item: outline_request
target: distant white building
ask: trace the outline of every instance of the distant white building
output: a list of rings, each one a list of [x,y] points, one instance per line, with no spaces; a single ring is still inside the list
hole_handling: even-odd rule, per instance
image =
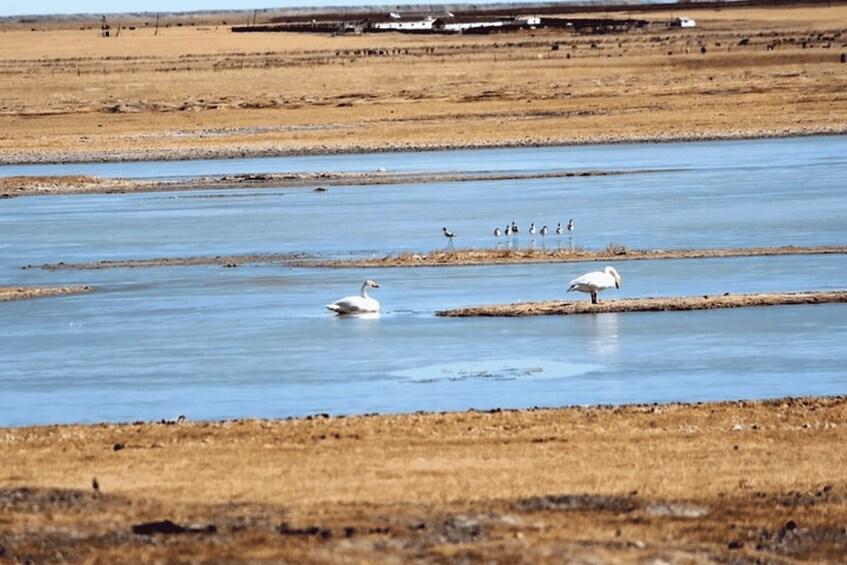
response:
[[[370,29],[376,31],[423,32],[432,31],[435,22],[435,18],[429,17],[421,19],[404,19],[401,17],[396,17],[396,14],[392,14],[390,20],[384,21],[375,21],[370,23]]]
[[[478,33],[486,33],[490,31],[497,31],[504,29],[531,28],[541,25],[541,18],[536,16],[523,16],[514,18],[504,17],[489,19],[485,19],[475,16],[457,17],[453,16],[448,18],[439,18],[435,24],[434,29],[443,33],[463,33],[467,32]]]
[[[527,27],[533,27],[541,25],[541,18],[537,16],[519,16],[516,20],[516,22],[521,24]]]
[[[439,28],[441,31],[449,33],[460,33],[471,30],[485,28],[490,28],[503,27],[506,23],[502,21],[494,20],[492,21],[476,21],[454,22],[444,22],[440,23]]]

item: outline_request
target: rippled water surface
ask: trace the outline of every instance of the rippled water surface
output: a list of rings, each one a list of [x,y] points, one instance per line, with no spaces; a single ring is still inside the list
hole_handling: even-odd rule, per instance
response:
[[[117,259],[255,253],[300,252],[322,256],[375,256],[445,248],[442,225],[458,232],[455,247],[582,247],[599,250],[612,243],[637,248],[727,247],[842,244],[847,240],[847,138],[826,137],[784,140],[361,155],[233,161],[22,167],[0,167],[0,174],[89,174],[132,178],[247,172],[376,170],[537,172],[571,170],[640,171],[624,175],[500,181],[333,187],[320,194],[310,188],[17,198],[0,202],[0,286],[90,284],[96,289],[89,294],[0,304],[0,426],[39,423],[149,420],[183,415],[197,419],[515,407],[843,394],[847,383],[847,305],[829,305],[686,312],[505,319],[451,319],[435,317],[436,310],[475,304],[563,298],[568,281],[596,264],[554,264],[366,270],[293,268],[275,264],[52,271],[21,266]],[[723,259],[615,262],[624,285],[601,298],[837,289],[845,288],[847,260],[843,254]],[[322,305],[356,291],[365,277],[378,280],[383,313],[376,319],[336,319]],[[509,222],[555,225],[573,216],[578,227],[573,237],[496,240],[490,230]]]

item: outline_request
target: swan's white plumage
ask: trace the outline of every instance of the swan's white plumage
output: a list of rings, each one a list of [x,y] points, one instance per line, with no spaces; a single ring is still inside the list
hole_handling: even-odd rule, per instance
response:
[[[591,294],[592,303],[597,303],[597,292],[614,287],[620,288],[621,279],[615,268],[608,266],[602,271],[589,272],[571,281],[567,292],[577,291]]]
[[[375,288],[379,288],[377,283],[371,280],[366,280],[362,285],[361,290],[359,295],[345,297],[326,306],[326,308],[338,314],[372,313],[379,312],[380,306],[379,302],[368,295],[366,290],[368,287]]]

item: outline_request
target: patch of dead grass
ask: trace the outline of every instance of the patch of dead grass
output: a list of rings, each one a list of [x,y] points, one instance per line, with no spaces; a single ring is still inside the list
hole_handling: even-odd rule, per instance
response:
[[[68,561],[104,560],[125,562],[181,560],[187,553],[202,561],[317,562],[440,560],[461,558],[558,562],[563,559],[650,562],[660,559],[699,562],[743,560],[837,562],[847,545],[847,483],[839,472],[847,463],[842,445],[847,433],[845,398],[760,401],[343,417],[316,417],[286,421],[260,420],[49,426],[0,430],[0,458],[4,463],[0,484],[0,547],[6,559],[50,561],[60,553]],[[133,533],[153,528],[166,521],[159,533]]]

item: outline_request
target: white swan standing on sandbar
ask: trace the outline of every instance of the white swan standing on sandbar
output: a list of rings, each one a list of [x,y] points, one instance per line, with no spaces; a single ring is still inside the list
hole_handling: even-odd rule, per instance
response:
[[[362,285],[361,290],[359,295],[345,297],[331,304],[326,305],[326,308],[340,315],[347,314],[372,313],[379,312],[380,306],[378,301],[367,294],[366,287],[379,288],[378,284],[374,281],[370,280],[365,280]]]
[[[567,292],[578,291],[586,293],[590,293],[592,304],[597,304],[597,292],[613,287],[620,288],[621,278],[615,269],[610,266],[606,266],[604,271],[589,272],[571,281]]]

